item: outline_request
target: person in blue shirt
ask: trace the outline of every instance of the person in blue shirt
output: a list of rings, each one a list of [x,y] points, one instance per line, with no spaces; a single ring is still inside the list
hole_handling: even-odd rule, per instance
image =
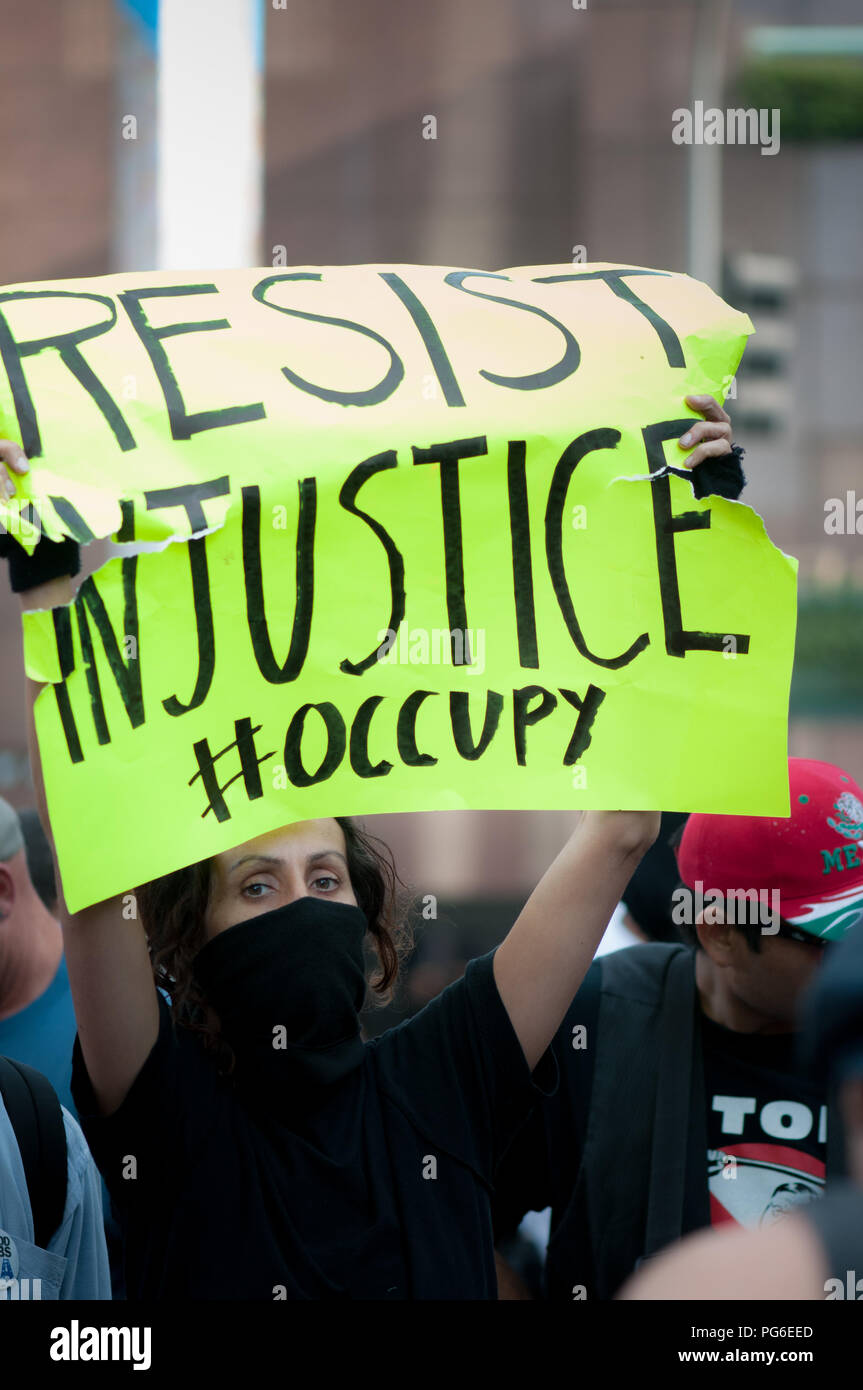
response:
[[[50,1081],[63,1107],[77,1120],[77,1112],[71,1093],[72,1057],[77,1028],[64,953],[61,928],[34,887],[29,868],[24,835],[18,815],[6,800],[0,797],[0,1054],[33,1067]],[[122,1236],[106,1190],[102,1184],[102,1199],[112,1267],[112,1278],[115,1299],[124,1297],[121,1263]]]
[[[0,1099],[0,1300],[110,1300],[112,1295],[103,1220],[100,1178],[78,1123],[64,1107],[63,1114],[67,1152],[67,1193],[62,1220],[44,1249],[35,1243],[34,1221],[22,1160],[14,1130],[4,1104]]]
[[[52,917],[35,890],[28,867],[24,839],[19,819],[11,805],[0,797],[0,1054],[28,1064],[47,1077],[64,1107],[76,1116],[70,1088],[73,1045],[76,1033],[76,1023],[63,949],[61,924]]]

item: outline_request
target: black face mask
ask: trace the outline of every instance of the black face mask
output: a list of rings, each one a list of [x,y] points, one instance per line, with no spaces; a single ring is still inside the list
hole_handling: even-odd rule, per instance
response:
[[[218,1015],[223,1036],[235,1052],[237,1081],[247,1093],[266,1093],[271,1101],[336,1083],[360,1066],[364,1053],[358,1015],[365,998],[363,940],[369,924],[358,906],[305,897],[222,931],[201,949],[193,961],[194,976]]]

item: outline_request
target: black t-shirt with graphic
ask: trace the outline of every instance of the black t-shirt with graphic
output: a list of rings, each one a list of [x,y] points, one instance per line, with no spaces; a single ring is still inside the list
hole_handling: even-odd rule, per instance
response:
[[[736,1033],[702,1016],[706,1100],[708,1115],[708,1180],[711,1224],[733,1223],[751,1228],[769,1225],[789,1209],[822,1197],[825,1183],[827,1104],[819,1088],[799,1075],[795,1063],[793,1034],[751,1035]]]
[[[827,1121],[825,1099],[799,1072],[794,1059],[795,1035],[743,1035],[720,1026],[699,1013],[702,1036],[708,1149],[699,1153],[692,1128],[687,1160],[682,1223],[684,1233],[710,1223],[732,1222],[749,1227],[768,1224],[788,1208],[820,1196],[824,1189]],[[602,961],[595,961],[553,1042],[561,1081],[555,1094],[538,1104],[508,1150],[496,1174],[492,1217],[499,1242],[512,1234],[527,1211],[552,1208],[551,1226],[555,1256],[547,1265],[547,1298],[573,1300],[571,1271],[580,1265],[578,1243],[591,1237],[579,1227],[571,1209],[590,1112],[594,1060],[601,1049],[615,1046],[614,1039],[598,1035]],[[622,1114],[613,1118],[625,1127],[628,1117]],[[650,1139],[647,1135],[645,1161],[650,1160]]]

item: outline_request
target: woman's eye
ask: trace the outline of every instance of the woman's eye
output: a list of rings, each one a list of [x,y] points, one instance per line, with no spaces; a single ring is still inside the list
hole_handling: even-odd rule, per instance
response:
[[[268,885],[259,882],[255,882],[244,886],[243,893],[254,898],[259,898],[267,892],[272,891]]]
[[[338,879],[333,875],[325,875],[317,878],[313,881],[313,886],[320,888],[320,885],[325,885],[320,891],[333,891],[326,887],[327,883],[336,887],[338,886]]]

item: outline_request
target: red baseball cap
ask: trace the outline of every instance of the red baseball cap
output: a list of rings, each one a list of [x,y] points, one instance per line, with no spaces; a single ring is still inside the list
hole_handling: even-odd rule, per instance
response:
[[[682,881],[693,890],[699,881],[705,891],[778,890],[781,918],[818,939],[836,941],[863,916],[863,790],[848,774],[832,763],[789,757],[790,818],[777,818],[692,814],[687,822],[676,854]]]

